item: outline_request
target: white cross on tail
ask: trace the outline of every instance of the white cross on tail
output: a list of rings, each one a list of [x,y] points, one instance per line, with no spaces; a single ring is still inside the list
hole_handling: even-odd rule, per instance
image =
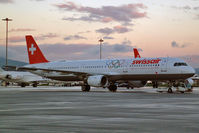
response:
[[[34,51],[36,51],[36,47],[35,49],[34,44],[31,44],[31,48],[29,48],[29,50],[31,53],[31,55],[34,55]]]

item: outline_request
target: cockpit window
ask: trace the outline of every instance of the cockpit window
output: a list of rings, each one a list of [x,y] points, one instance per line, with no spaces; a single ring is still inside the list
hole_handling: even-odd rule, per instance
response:
[[[178,62],[174,63],[174,66],[187,66],[187,64],[183,62]]]

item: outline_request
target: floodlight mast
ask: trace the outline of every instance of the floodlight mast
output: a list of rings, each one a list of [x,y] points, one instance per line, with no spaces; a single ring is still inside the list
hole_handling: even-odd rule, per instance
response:
[[[6,62],[5,64],[7,67],[8,63],[8,22],[11,21],[12,21],[12,19],[6,18],[1,20],[6,21]]]
[[[99,40],[100,44],[100,61],[102,58],[102,44],[104,40],[102,39]]]

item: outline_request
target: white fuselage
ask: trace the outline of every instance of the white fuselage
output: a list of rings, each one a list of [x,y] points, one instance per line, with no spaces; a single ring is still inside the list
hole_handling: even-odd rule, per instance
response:
[[[108,77],[109,81],[128,80],[181,80],[186,79],[194,75],[195,72],[193,68],[185,63],[183,60],[176,58],[137,58],[135,59],[118,59],[96,60],[91,60],[69,61],[58,61],[46,63],[28,65],[24,67],[33,68],[42,68],[52,70],[57,70],[69,72],[73,72],[69,74],[64,73],[60,72],[48,72],[40,70],[33,72],[35,73],[42,76],[53,79],[65,81],[74,81],[83,80],[84,77],[72,73],[77,72],[87,73],[87,76],[98,75],[104,75]]]

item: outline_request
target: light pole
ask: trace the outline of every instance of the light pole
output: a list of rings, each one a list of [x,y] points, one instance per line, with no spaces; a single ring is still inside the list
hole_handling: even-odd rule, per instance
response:
[[[5,63],[6,67],[8,63],[8,21],[12,21],[12,19],[6,18],[1,20],[6,21],[6,65]]]
[[[100,61],[102,57],[102,53],[101,55],[102,51],[102,44],[104,40],[102,39],[99,40],[100,44]]]

